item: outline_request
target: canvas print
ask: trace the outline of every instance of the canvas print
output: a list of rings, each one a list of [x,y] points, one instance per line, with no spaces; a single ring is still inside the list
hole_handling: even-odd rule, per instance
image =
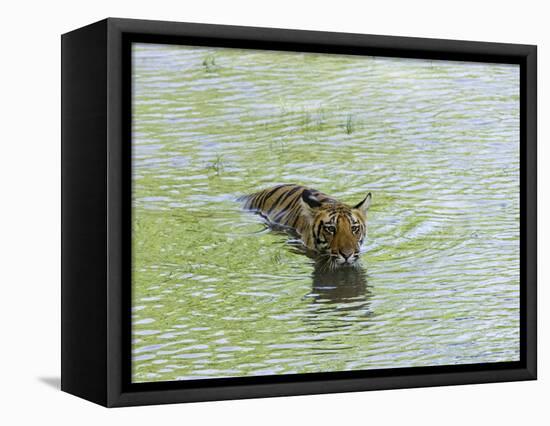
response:
[[[132,188],[131,381],[137,383],[510,362],[519,360],[519,92],[519,65],[146,43],[133,43],[131,64],[132,106]]]

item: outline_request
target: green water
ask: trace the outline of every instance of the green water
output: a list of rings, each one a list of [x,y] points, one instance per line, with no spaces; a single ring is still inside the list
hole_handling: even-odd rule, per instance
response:
[[[133,380],[137,382],[512,361],[519,359],[519,68],[511,65],[486,64],[239,50],[139,44],[133,50],[133,225],[132,352]],[[362,266],[327,274],[315,270],[310,259],[290,250],[284,236],[266,231],[256,216],[241,211],[235,198],[278,183],[297,183],[310,186],[348,203],[358,203],[370,190],[373,196]]]

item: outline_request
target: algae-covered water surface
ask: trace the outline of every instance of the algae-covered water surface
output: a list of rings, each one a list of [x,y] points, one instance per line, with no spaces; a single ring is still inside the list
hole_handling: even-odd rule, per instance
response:
[[[513,65],[269,51],[137,43],[132,50],[132,381],[144,382],[519,361],[519,66]],[[352,205],[373,193],[360,266],[321,270],[310,258],[293,249],[287,236],[268,230],[257,216],[243,211],[236,198],[283,182],[310,186]]]

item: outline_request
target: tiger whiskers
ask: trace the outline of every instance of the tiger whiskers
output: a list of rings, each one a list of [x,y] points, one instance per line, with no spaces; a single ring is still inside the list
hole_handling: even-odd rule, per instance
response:
[[[333,257],[329,254],[317,254],[316,259],[316,265],[320,272],[331,272],[337,269],[337,264],[333,259]]]

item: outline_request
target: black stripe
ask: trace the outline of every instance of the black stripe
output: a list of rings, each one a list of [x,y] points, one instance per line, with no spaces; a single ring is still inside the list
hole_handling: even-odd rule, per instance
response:
[[[316,240],[317,240],[320,234],[321,230],[321,229],[323,226],[323,222],[321,219],[317,228],[316,233],[314,228],[313,233],[313,235]]]
[[[278,185],[268,191],[267,189],[262,192],[258,193],[256,198],[254,202],[255,206],[254,207],[258,209],[263,210],[263,205],[268,198],[274,193],[278,190],[285,185],[284,184],[282,185]]]
[[[248,196],[245,203],[244,208],[249,210],[253,208],[252,206],[253,206],[254,201],[258,194],[253,194],[249,196]]]
[[[300,198],[298,198],[294,204],[291,209],[291,211],[288,215],[287,219],[287,224],[292,226],[294,228],[296,227],[296,223],[300,214],[302,210],[302,206],[300,204]]]
[[[273,220],[278,222],[280,223],[286,214],[287,215],[288,215],[286,225],[290,221],[290,217],[294,212],[295,214],[295,210],[293,210],[296,206],[296,202],[294,201],[287,206],[274,216]]]
[[[292,224],[291,226],[295,229],[296,229],[297,223],[301,216],[302,209],[300,204],[298,203],[295,204],[296,208],[294,214],[289,217],[289,223],[291,218],[293,219]],[[300,200],[300,198],[297,199]]]
[[[354,224],[354,220],[352,219],[354,219],[351,213],[346,211],[345,213],[344,211],[344,214],[347,218],[350,224],[352,225]]]
[[[287,209],[283,209],[274,216],[272,220],[277,223],[282,224],[284,224],[282,220],[284,217],[288,212],[288,210]]]
[[[279,206],[277,205],[284,203],[284,201],[298,190],[301,188],[297,187],[287,192],[280,195],[277,199],[272,205],[270,209],[267,212],[268,215],[275,209]],[[287,211],[288,205],[287,207],[283,209],[283,211]]]

